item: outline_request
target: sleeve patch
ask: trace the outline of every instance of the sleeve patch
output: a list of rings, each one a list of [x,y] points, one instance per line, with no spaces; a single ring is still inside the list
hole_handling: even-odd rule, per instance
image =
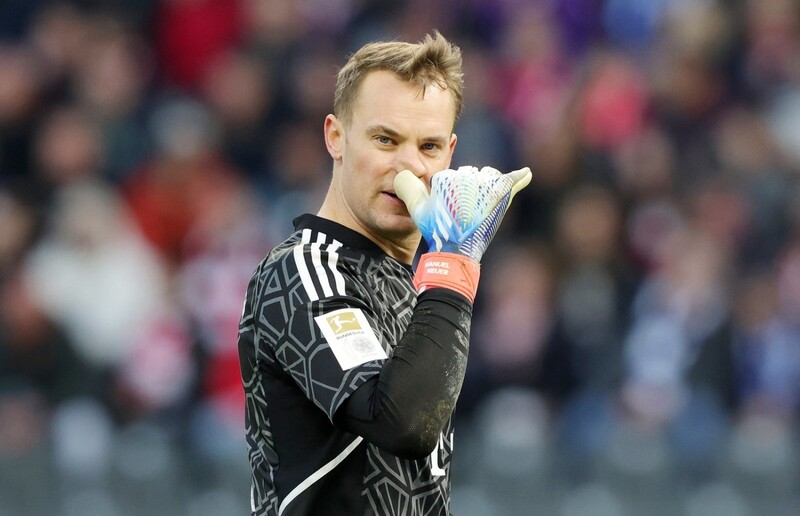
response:
[[[334,311],[315,317],[315,321],[326,339],[342,370],[347,370],[364,363],[374,360],[387,359],[387,355],[362,311],[356,308],[347,308]]]

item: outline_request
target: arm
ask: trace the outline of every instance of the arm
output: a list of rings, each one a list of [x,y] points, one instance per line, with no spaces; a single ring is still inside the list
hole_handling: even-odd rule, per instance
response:
[[[370,378],[354,392],[336,413],[335,422],[348,431],[358,434],[386,451],[401,457],[420,458],[430,454],[435,447],[440,434],[453,412],[463,381],[466,369],[472,304],[462,295],[448,289],[433,289],[420,295],[409,326],[395,349],[393,357],[385,361],[379,375]]]

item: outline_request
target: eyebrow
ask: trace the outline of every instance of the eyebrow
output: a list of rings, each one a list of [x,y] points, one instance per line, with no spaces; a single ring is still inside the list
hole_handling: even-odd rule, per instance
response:
[[[391,137],[399,139],[401,135],[396,131],[386,126],[382,125],[372,125],[367,128],[366,132],[369,134],[374,134],[379,133],[384,134]]]
[[[378,124],[370,126],[366,129],[367,134],[374,134],[379,133],[397,139],[402,139],[401,134],[394,130],[386,126]],[[435,143],[443,146],[447,143],[447,138],[440,136],[431,136],[422,139],[427,143]]]

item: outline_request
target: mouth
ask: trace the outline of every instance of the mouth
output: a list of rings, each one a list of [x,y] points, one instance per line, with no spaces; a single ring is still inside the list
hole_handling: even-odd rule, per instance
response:
[[[401,208],[405,211],[406,206],[404,202],[398,197],[394,191],[385,191],[381,193],[386,196],[388,201],[399,209]]]

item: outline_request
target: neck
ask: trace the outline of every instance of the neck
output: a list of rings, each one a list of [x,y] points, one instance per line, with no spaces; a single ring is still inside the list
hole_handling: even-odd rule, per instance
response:
[[[340,224],[363,235],[372,241],[389,256],[402,263],[411,265],[421,238],[418,233],[395,239],[379,234],[362,224],[339,198],[340,194],[332,184],[317,214],[316,215]]]

